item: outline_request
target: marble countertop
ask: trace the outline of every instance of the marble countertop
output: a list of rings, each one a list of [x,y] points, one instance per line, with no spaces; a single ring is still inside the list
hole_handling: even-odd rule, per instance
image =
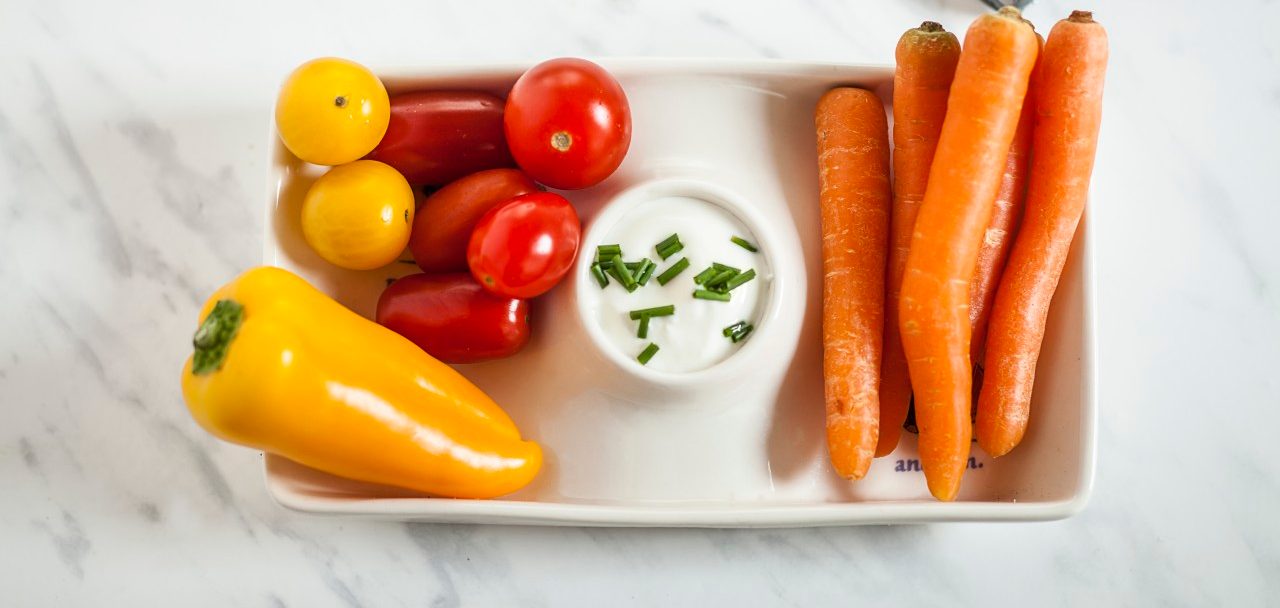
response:
[[[1091,218],[1097,229],[1100,428],[1099,468],[1092,503],[1082,514],[1062,522],[784,530],[645,530],[416,525],[303,517],[275,507],[264,491],[258,453],[215,441],[197,428],[181,405],[177,380],[199,304],[213,289],[260,259],[268,114],[281,76],[308,57],[333,54],[376,65],[585,56],[694,56],[888,62],[900,31],[928,17],[960,30],[983,8],[977,0],[745,2],[615,0],[544,3],[442,2],[84,2],[7,0],[0,4],[0,393],[0,592],[6,605],[356,606],[413,605],[823,605],[828,604],[1265,605],[1280,595],[1280,373],[1280,199],[1275,178],[1280,142],[1280,2],[1241,0],[1228,12],[1190,1],[1151,3],[1036,0],[1027,15],[1043,27],[1072,8],[1093,8],[1111,33],[1112,59]]]

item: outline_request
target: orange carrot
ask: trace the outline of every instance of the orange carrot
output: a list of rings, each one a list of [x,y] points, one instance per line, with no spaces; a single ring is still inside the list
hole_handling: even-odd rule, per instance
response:
[[[946,111],[948,94],[960,53],[960,44],[956,36],[933,22],[926,22],[904,33],[897,45],[893,100],[893,202],[886,282],[886,302],[884,336],[884,356],[880,388],[880,433],[876,451],[877,458],[893,452],[899,440],[909,407],[911,390],[906,359],[898,328],[899,295],[918,208],[924,197],[929,171]]]
[[[998,288],[988,330],[983,384],[978,404],[977,434],[980,446],[994,458],[1006,454],[1021,441],[1029,419],[1031,394],[1049,308],[1085,205],[1095,155],[1100,124],[1104,78],[1108,54],[1106,31],[1088,12],[1078,11],[1054,26],[1046,42],[1041,66],[1025,216]]]
[[[883,104],[873,93],[861,89],[842,87],[826,92],[817,104],[815,119],[819,168],[823,266],[823,327],[824,381],[828,445],[834,469],[843,477],[857,480],[865,474],[873,458],[879,431],[879,384],[884,318],[884,271],[887,252],[888,215],[891,203],[890,160],[887,120]]]
[[[970,289],[969,312],[971,331],[970,360],[974,363],[981,361],[991,305],[994,301],[997,286],[1012,246],[1023,208],[1031,150],[1037,76],[1037,69],[1033,69],[1012,144],[1008,154],[999,192],[996,197],[990,221],[984,235]],[[1037,33],[1038,48],[1043,48],[1043,42]]]
[[[914,394],[921,462],[931,493],[940,500],[954,500],[966,462],[972,433],[970,418],[971,391],[970,328],[968,317],[969,287],[1013,137],[1037,51],[1036,35],[1017,10],[1007,7],[977,19],[968,30],[948,100],[948,108],[911,243],[900,299],[900,328]]]

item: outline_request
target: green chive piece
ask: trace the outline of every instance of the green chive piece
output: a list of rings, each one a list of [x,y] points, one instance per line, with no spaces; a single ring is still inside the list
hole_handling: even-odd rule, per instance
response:
[[[726,302],[730,301],[730,294],[717,292],[703,289],[699,289],[694,291],[692,295],[695,299],[701,299],[706,300]]]
[[[697,284],[703,284],[720,271],[712,266],[704,270],[694,277],[694,282]]]
[[[747,250],[750,252],[754,253],[758,252],[758,248],[754,245],[747,241],[741,237],[737,236],[733,236],[730,240],[734,243]]]
[[[716,288],[724,284],[739,274],[736,270],[725,270],[718,273],[708,280],[703,283],[703,287],[710,289]]]
[[[621,255],[622,252],[620,246],[616,244],[608,244],[606,245],[601,245],[597,247],[597,260],[602,261],[610,258],[616,255]]]
[[[756,275],[754,269],[748,269],[747,271],[733,277],[724,285],[727,290],[730,291],[753,279]]]
[[[599,285],[603,289],[609,285],[609,280],[602,269],[599,263],[593,263],[590,268],[591,273]]]
[[[661,250],[667,248],[681,242],[679,238],[678,233],[674,233],[660,242],[655,246],[655,250]]]
[[[656,263],[646,258],[641,261],[643,261],[644,265],[637,279],[638,285],[643,286],[647,284],[656,268]]]
[[[611,263],[607,265],[602,263],[602,268],[606,273],[607,275],[611,277],[619,283],[622,284],[622,280],[616,269],[614,269]]]
[[[684,246],[677,233],[674,233],[655,246],[655,250],[661,259],[665,260],[676,253],[682,250]]]
[[[658,251],[658,256],[665,260],[677,253],[685,250],[685,243],[676,243],[669,247],[660,248]]]
[[[682,243],[678,242],[670,246],[658,250],[659,257],[664,260],[683,250],[684,246]]]
[[[643,309],[634,310],[629,312],[630,319],[637,320],[647,317],[653,317],[670,316],[674,314],[675,310],[675,305],[667,305]]]
[[[612,269],[617,272],[617,276],[624,287],[631,291],[636,282],[634,276],[629,268],[622,260],[620,254],[612,256]]]
[[[713,262],[712,267],[718,271],[722,271],[731,270],[735,272],[741,272],[741,270],[737,268],[719,263]]]
[[[649,316],[643,316],[640,320],[637,336],[640,339],[646,339],[648,333],[650,318]]]
[[[642,365],[646,365],[658,351],[659,349],[658,345],[654,343],[649,343],[637,357],[637,361]]]
[[[744,320],[725,327],[722,331],[723,336],[727,338],[735,334],[748,325],[748,323]]]
[[[688,258],[682,258],[656,277],[659,285],[664,285],[673,279],[690,266]]]
[[[642,269],[644,265],[643,261],[638,261],[636,262],[625,262],[626,267],[635,275]]]
[[[754,330],[754,326],[749,324],[731,336],[731,340],[733,343],[737,343],[743,340]]]

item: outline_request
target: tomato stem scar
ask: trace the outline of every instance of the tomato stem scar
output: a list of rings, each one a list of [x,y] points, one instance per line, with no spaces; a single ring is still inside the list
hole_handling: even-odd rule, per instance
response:
[[[572,143],[572,138],[566,131],[560,131],[553,134],[551,138],[551,146],[558,151],[563,152],[568,151]]]

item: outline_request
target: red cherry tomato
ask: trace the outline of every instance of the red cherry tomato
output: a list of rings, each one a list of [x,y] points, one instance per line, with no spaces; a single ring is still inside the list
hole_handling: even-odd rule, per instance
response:
[[[446,363],[468,363],[511,356],[521,350],[529,338],[528,303],[523,300],[496,296],[483,289],[468,273],[440,275],[414,274],[395,280],[378,299],[376,321],[410,340],[432,356]]]
[[[517,169],[493,169],[475,173],[454,181],[427,197],[415,215],[409,246],[415,260],[422,270],[429,273],[467,271],[467,248],[472,233],[479,219],[494,206],[520,195],[539,190],[532,179]]]
[[[547,192],[536,192],[517,197],[492,209],[478,222],[470,240],[467,257],[472,275],[490,292],[507,297],[532,298],[548,291],[562,279],[573,264],[581,237],[580,219],[570,203],[559,195]]]
[[[530,69],[518,79],[507,98],[504,121],[506,140],[518,165],[537,181],[558,189],[582,189],[601,182],[616,170],[625,156],[631,140],[631,117],[625,93],[616,80],[600,66],[582,59],[566,58],[547,61]]]
[[[483,92],[465,91],[427,91],[399,94],[390,98],[390,122],[380,143],[367,157],[390,165],[400,171],[412,185],[439,185],[480,170],[515,166],[505,141],[503,126],[503,102],[500,98]]]

